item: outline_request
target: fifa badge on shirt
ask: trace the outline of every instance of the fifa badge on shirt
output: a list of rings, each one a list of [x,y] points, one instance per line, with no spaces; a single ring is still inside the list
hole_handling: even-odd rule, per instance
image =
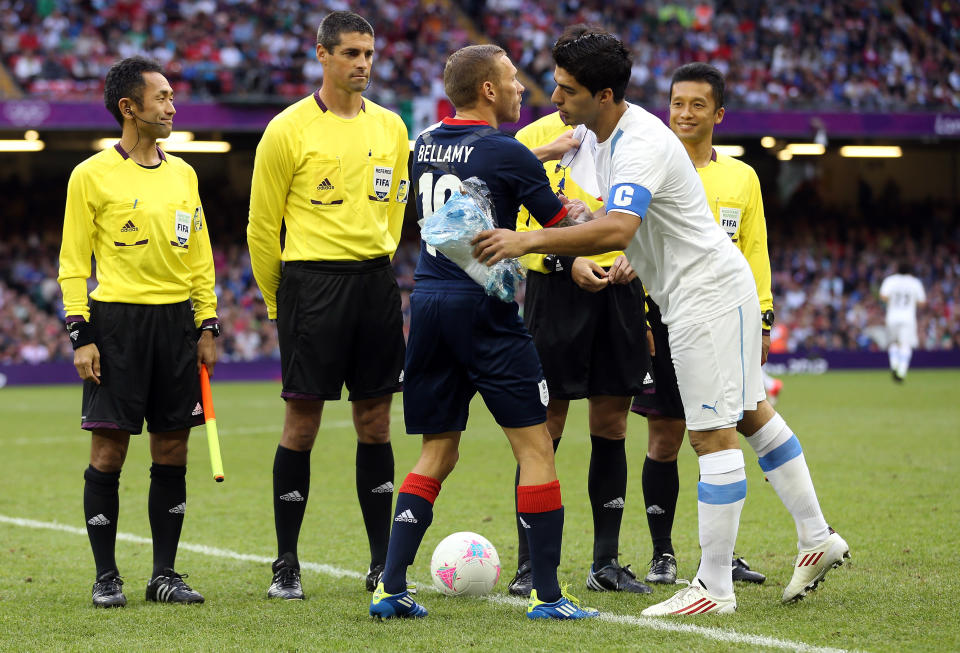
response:
[[[378,201],[387,201],[392,181],[393,168],[380,166],[374,166],[373,187],[374,196],[369,197]]]
[[[176,241],[171,240],[171,244],[183,248],[187,248],[191,229],[191,225],[193,217],[190,213],[181,210],[177,210],[175,214],[175,229]]]
[[[398,185],[396,198],[396,202],[399,203],[406,204],[408,196],[409,181],[406,179],[401,179]]]
[[[719,207],[720,226],[724,229],[728,236],[732,238],[736,235],[741,215],[741,209],[733,207],[723,207]]]

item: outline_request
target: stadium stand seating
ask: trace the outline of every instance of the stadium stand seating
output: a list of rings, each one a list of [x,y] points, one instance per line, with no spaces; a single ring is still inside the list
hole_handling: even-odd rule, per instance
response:
[[[670,70],[694,59],[712,62],[728,75],[731,105],[765,109],[829,107],[869,110],[960,110],[960,13],[954,3],[879,2],[874,0],[810,2],[802,0],[689,0],[649,2],[594,0],[555,2],[531,0],[392,1],[388,3],[365,0],[349,6],[370,19],[377,33],[378,57],[370,94],[387,105],[417,97],[442,98],[442,67],[447,55],[480,33],[502,44],[521,67],[549,93],[552,88],[551,44],[564,26],[577,21],[596,23],[618,34],[634,51],[631,99],[653,106],[665,106]],[[342,2],[294,2],[262,3],[249,0],[104,0],[92,4],[52,0],[34,3],[0,2],[0,58],[24,93],[37,98],[99,100],[105,71],[116,58],[142,53],[162,61],[181,100],[282,101],[308,94],[317,84],[322,72],[313,57],[316,25],[327,10],[348,7]]]

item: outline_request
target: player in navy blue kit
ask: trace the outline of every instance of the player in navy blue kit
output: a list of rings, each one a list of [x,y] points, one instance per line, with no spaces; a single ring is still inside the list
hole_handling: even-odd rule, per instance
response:
[[[482,288],[454,263],[422,241],[411,302],[411,325],[405,365],[404,409],[407,433],[424,434],[420,458],[399,489],[384,574],[369,607],[372,617],[424,617],[428,612],[407,594],[406,569],[412,563],[433,514],[433,505],[442,483],[457,463],[460,437],[466,426],[470,400],[478,390],[507,437],[520,467],[520,482],[517,491],[518,511],[526,529],[532,560],[534,589],[527,610],[528,618],[576,619],[597,616],[597,611],[580,608],[576,600],[562,593],[557,579],[563,523],[563,506],[554,464],[552,441],[546,427],[547,386],[533,341],[520,319],[517,304],[487,296]],[[497,226],[514,229],[518,207],[523,204],[542,225],[553,226],[569,213],[549,185],[541,163],[531,151],[511,137],[496,130],[500,123],[518,121],[523,87],[516,78],[516,69],[500,47],[486,45],[465,47],[449,57],[444,72],[445,90],[457,113],[425,131],[416,142],[412,156],[418,214],[425,219],[442,206],[467,178],[479,177],[489,189]]]

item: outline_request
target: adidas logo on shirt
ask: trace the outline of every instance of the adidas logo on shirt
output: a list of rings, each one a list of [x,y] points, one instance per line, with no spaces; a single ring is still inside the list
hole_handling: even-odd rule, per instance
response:
[[[289,493],[284,494],[279,497],[281,501],[296,502],[302,502],[306,499],[297,491],[295,490]]]
[[[606,508],[617,509],[624,509],[625,503],[623,497],[617,497],[617,498],[607,502],[602,506]]]
[[[121,232],[135,232],[139,231],[138,227],[133,224],[132,220],[128,220],[125,225],[121,228]]]
[[[198,402],[192,412],[192,416],[196,416],[201,415],[203,414],[202,405]]]
[[[394,522],[417,523],[419,522],[415,517],[410,509],[406,509],[406,510],[396,516]]]
[[[655,504],[647,508],[646,512],[651,515],[661,515],[665,513],[665,510]]]
[[[324,178],[322,182],[316,186],[316,190],[335,190],[334,185],[330,182],[328,178]]]
[[[171,514],[185,514],[185,502],[181,502],[181,503],[169,509],[168,512]]]
[[[106,518],[103,514],[99,514],[87,520],[87,523],[93,526],[105,526],[111,524],[110,520]]]
[[[374,493],[386,494],[394,492],[394,487],[393,483],[388,481],[372,489],[371,492]]]
[[[653,379],[650,373],[648,372],[647,372],[642,382],[644,385],[651,384],[653,383]]]

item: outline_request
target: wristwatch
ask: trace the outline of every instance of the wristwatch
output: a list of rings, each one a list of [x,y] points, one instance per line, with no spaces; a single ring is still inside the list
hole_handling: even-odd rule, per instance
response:
[[[220,324],[217,322],[211,322],[211,323],[202,325],[199,330],[200,336],[205,331],[210,331],[215,339],[216,338],[219,337],[221,332]]]
[[[762,313],[761,319],[763,326],[767,329],[771,329],[775,322],[775,315],[773,309],[768,309]]]

